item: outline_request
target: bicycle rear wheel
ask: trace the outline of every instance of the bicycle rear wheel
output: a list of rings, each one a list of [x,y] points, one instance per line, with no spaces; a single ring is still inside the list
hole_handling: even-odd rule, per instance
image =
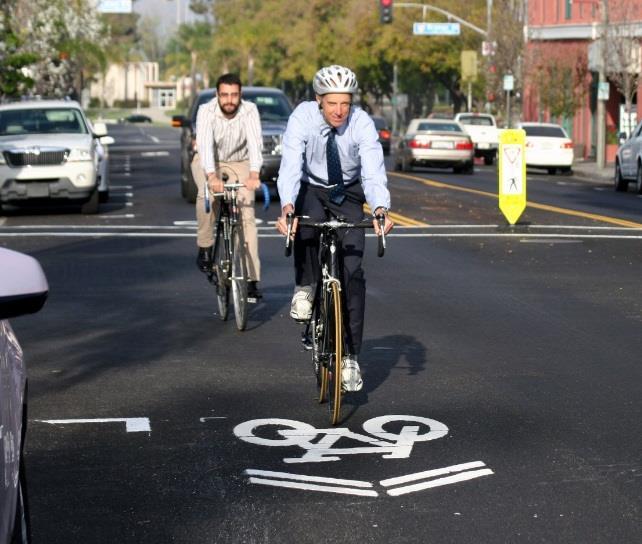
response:
[[[229,247],[225,240],[223,223],[218,223],[214,248],[213,262],[215,263],[214,267],[216,276],[216,289],[217,301],[220,319],[224,321],[227,320],[229,303],[229,292],[228,281],[230,264]]]
[[[335,425],[339,423],[341,418],[341,400],[342,395],[341,378],[341,374],[343,351],[343,328],[341,304],[341,293],[337,282],[330,283],[330,290],[327,294],[327,301],[328,321],[329,327],[327,332],[329,341],[330,351],[330,355],[327,370],[327,386],[328,404],[331,424]]]
[[[236,322],[238,330],[242,331],[246,328],[248,315],[247,302],[247,278],[245,258],[245,248],[243,232],[240,225],[235,225],[232,228],[231,275],[231,281],[232,295]]]

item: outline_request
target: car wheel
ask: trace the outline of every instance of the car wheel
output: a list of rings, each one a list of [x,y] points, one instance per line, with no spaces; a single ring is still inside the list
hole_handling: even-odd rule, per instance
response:
[[[410,162],[406,161],[405,157],[404,159],[403,157],[401,165],[401,170],[404,172],[412,172],[413,168]]]
[[[488,154],[484,156],[484,164],[487,165],[493,165],[495,160],[495,154]]]
[[[636,179],[636,189],[638,194],[642,194],[642,164],[638,164],[638,167]]]
[[[99,194],[97,190],[94,190],[90,197],[86,202],[82,204],[81,209],[81,214],[95,214],[98,212],[99,202]]]
[[[557,171],[557,169],[555,168],[548,168],[547,170],[549,175],[555,175]]]
[[[622,192],[627,190],[628,186],[628,182],[623,178],[619,161],[616,161],[615,168],[614,183],[614,187],[615,191]]]
[[[99,201],[100,203],[104,203],[108,202],[109,198],[109,191],[101,191],[103,192],[99,192]]]

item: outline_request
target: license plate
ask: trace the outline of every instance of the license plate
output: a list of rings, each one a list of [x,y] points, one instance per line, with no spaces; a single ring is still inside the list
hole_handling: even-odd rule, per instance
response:
[[[431,147],[434,149],[453,149],[453,146],[454,147],[452,142],[444,141],[433,141]]]
[[[481,142],[476,146],[480,149],[488,149],[490,146],[490,144],[486,142]]]

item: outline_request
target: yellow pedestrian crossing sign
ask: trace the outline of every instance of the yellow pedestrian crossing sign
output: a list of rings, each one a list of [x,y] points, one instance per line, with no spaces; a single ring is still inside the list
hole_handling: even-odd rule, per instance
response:
[[[526,206],[526,172],[525,149],[525,132],[520,129],[509,129],[501,131],[499,140],[499,207],[507,220],[511,225],[515,224],[523,212]]]

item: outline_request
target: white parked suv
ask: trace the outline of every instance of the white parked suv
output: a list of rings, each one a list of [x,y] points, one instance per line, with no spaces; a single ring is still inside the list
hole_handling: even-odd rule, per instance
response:
[[[496,158],[499,146],[499,134],[494,116],[489,114],[475,113],[457,113],[455,118],[463,127],[466,132],[470,135],[474,145],[475,153],[475,157],[483,157],[485,165],[492,165]]]
[[[0,205],[15,205],[35,201],[41,202],[53,199],[80,204],[82,213],[97,213],[99,200],[100,144],[97,139],[102,138],[102,144],[113,143],[113,139],[107,136],[106,124],[98,123],[92,126],[78,102],[63,100],[33,100],[0,105]]]

